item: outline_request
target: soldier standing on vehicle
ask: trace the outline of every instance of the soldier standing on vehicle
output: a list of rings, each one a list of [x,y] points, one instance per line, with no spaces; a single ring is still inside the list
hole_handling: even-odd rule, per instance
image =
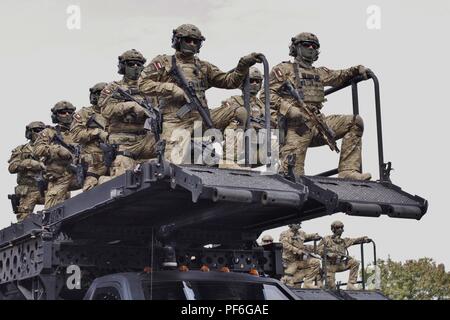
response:
[[[15,188],[15,194],[10,196],[13,203],[14,210],[18,221],[20,222],[33,212],[36,204],[44,204],[44,198],[42,195],[45,190],[39,190],[40,185],[39,184],[39,175],[42,179],[42,173],[45,169],[44,164],[34,158],[33,153],[34,144],[39,133],[46,128],[45,123],[38,121],[32,122],[26,126],[25,136],[29,141],[28,143],[21,145],[14,149],[8,162],[9,164],[8,170],[12,174],[17,174],[17,185]]]
[[[48,181],[48,188],[45,198],[45,210],[62,202],[70,196],[69,190],[74,190],[83,186],[77,184],[74,163],[81,159],[77,159],[74,151],[76,148],[73,143],[72,137],[69,131],[76,108],[69,101],[60,101],[51,109],[53,122],[56,126],[44,129],[38,136],[35,143],[34,154],[35,158],[40,159],[46,167],[44,178]]]
[[[155,136],[152,132],[145,129],[144,124],[148,117],[144,108],[139,104],[121,95],[117,90],[118,88],[122,89],[135,99],[142,102],[146,98],[138,87],[138,79],[144,67],[146,60],[139,51],[133,49],[125,52],[119,56],[118,71],[123,77],[120,81],[116,81],[109,84],[101,93],[98,104],[100,106],[102,115],[107,121],[107,130],[109,134],[108,143],[116,146],[115,152],[116,156],[110,168],[110,176],[115,177],[124,174],[126,170],[131,170],[145,161],[156,157],[156,143]]]
[[[310,33],[300,33],[292,39],[290,47],[290,55],[295,58],[293,62],[289,61],[280,63],[272,69],[270,76],[271,102],[273,108],[277,110],[280,121],[280,131],[285,134],[284,143],[280,151],[280,156],[282,163],[283,171],[287,174],[290,154],[295,156],[294,174],[299,175],[304,175],[304,165],[307,149],[311,147],[320,146],[326,143],[333,149],[338,151],[335,141],[342,138],[339,167],[339,178],[363,180],[370,180],[372,176],[368,173],[361,173],[361,139],[364,127],[363,120],[359,115],[336,115],[326,116],[321,113],[321,109],[325,101],[324,86],[338,86],[361,74],[367,78],[367,74],[370,70],[360,65],[343,70],[331,70],[324,67],[314,68],[313,63],[318,59],[320,44],[318,38]],[[293,93],[287,90],[290,86],[298,94],[298,98],[293,98]],[[316,124],[314,119],[318,119],[323,124],[324,131]],[[326,135],[320,133],[325,131]]]
[[[326,265],[326,270],[328,286],[331,288],[336,288],[335,277],[335,273],[350,270],[347,286],[347,290],[355,290],[357,281],[359,266],[359,262],[348,255],[348,248],[353,245],[372,242],[372,240],[365,236],[358,238],[341,238],[344,230],[344,224],[340,221],[336,221],[332,223],[331,228],[333,235],[324,237],[319,244],[319,252],[322,257],[326,257],[327,264]]]
[[[209,62],[200,60],[197,56],[205,39],[197,27],[189,24],[184,24],[173,30],[172,46],[176,51],[174,55],[160,55],[155,58],[145,68],[139,81],[139,88],[145,94],[156,98],[162,110],[164,120],[162,132],[162,139],[166,140],[166,146],[165,155],[168,160],[175,163],[190,162],[191,151],[189,147],[194,126],[194,122],[203,120],[207,127],[211,126],[212,121],[210,117],[205,94],[206,90],[212,87],[231,89],[238,88],[242,83],[250,67],[260,61],[258,53],[253,53],[240,59],[236,68],[228,72],[223,72]],[[196,108],[189,107],[195,102]],[[172,137],[173,131],[177,132]]]
[[[296,287],[301,287],[296,284],[304,278],[304,288],[317,288],[321,285],[315,285],[315,281],[320,281],[320,270],[321,262],[320,257],[313,253],[313,247],[304,244],[305,241],[320,239],[320,237],[317,233],[313,234],[307,234],[302,230],[300,230],[302,224],[290,224],[289,229],[281,233],[280,240],[283,246],[282,256],[284,269],[284,277],[280,280],[289,286]]]
[[[250,119],[248,128],[245,127],[248,120],[248,113],[244,105],[244,94],[233,96],[222,102],[221,106],[212,110],[211,115],[216,128],[225,133],[225,151],[234,148],[235,159],[242,163],[243,155],[237,155],[238,149],[238,141],[243,142],[243,134],[239,135],[235,134],[235,140],[227,136],[227,130],[246,129],[254,128],[256,134],[259,129],[265,128],[265,104],[257,97],[261,89],[263,81],[263,76],[259,69],[252,66],[249,70],[249,80],[250,84],[249,89]],[[250,164],[259,164],[256,153],[249,155]],[[256,147],[257,141],[250,140]],[[273,128],[276,123],[271,123]],[[244,90],[244,84],[240,87]],[[272,147],[272,151],[276,150]],[[220,167],[227,167],[225,165]],[[251,149],[256,151],[254,148]]]
[[[100,176],[105,176],[108,171],[105,161],[104,154],[99,144],[107,142],[108,138],[108,133],[106,130],[106,119],[101,115],[101,111],[98,105],[98,101],[101,91],[106,87],[107,83],[98,83],[88,90],[90,90],[90,100],[91,106],[83,108],[75,114],[70,131],[74,142],[82,145],[82,156],[83,162],[87,164],[87,169],[86,176],[83,187],[83,191],[88,191],[97,185]]]

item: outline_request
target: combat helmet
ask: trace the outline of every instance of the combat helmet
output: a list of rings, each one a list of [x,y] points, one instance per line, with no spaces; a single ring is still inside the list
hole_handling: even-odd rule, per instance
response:
[[[131,49],[121,54],[118,58],[118,73],[121,74],[125,74],[125,69],[127,60],[128,61],[137,61],[141,63],[143,66],[146,62],[145,58],[140,52],[135,49]]]
[[[301,223],[298,223],[294,224],[290,224],[288,225],[290,229],[297,229],[297,230],[301,228]]]
[[[298,34],[292,38],[291,39],[291,43],[289,47],[290,51],[289,50],[289,55],[295,57],[297,56],[297,51],[296,47],[299,43],[304,42],[311,42],[316,44],[317,45],[317,49],[320,48],[320,44],[319,40],[317,36],[311,33],[305,32]]]
[[[263,76],[261,72],[258,68],[254,67],[250,67],[248,75],[250,82],[249,91],[252,96],[256,96],[261,89],[262,86]],[[245,80],[240,88],[243,90],[245,85]],[[258,80],[257,82],[253,82],[250,80]]]
[[[198,44],[195,53],[198,53],[202,45],[203,41],[205,41],[206,40],[199,29],[199,28],[194,25],[190,24],[183,24],[173,30],[172,41],[172,48],[176,49],[178,51],[182,50],[181,49],[181,39],[184,38],[192,38],[198,40]]]
[[[97,104],[98,104],[98,100],[101,92],[107,85],[107,83],[103,82],[101,82],[94,85],[94,86],[89,89],[90,93],[90,103],[97,109],[98,109]]]
[[[334,221],[331,225],[331,230],[333,230],[340,227],[344,227],[344,225],[341,221],[337,220],[338,221]]]
[[[103,82],[101,82],[94,85],[94,86],[89,89],[90,93],[97,93],[102,91],[107,85],[107,83]]]
[[[249,78],[252,79],[256,79],[263,80],[263,76],[261,72],[258,68],[254,67],[251,67],[249,70]]]
[[[264,235],[261,240],[263,245],[265,245],[273,243],[274,240],[272,236],[268,235]]]
[[[73,105],[73,104],[67,101],[64,100],[62,101],[57,102],[51,110],[52,114],[51,118],[53,123],[59,123],[70,124],[69,119],[69,117],[65,118],[66,117],[58,117],[58,113],[59,111],[68,110],[70,113],[70,120],[72,116],[76,109]]]
[[[46,126],[43,122],[39,121],[35,121],[30,123],[26,126],[25,137],[27,138],[25,139],[32,140],[33,136],[33,133],[37,133],[45,129],[46,127]]]

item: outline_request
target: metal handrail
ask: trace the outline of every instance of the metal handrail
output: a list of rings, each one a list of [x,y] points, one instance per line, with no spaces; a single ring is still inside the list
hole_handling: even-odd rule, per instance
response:
[[[377,135],[379,170],[379,180],[383,182],[390,182],[391,163],[384,163],[383,137],[382,132],[381,107],[380,88],[379,81],[375,74],[371,71],[367,72],[368,79],[366,79],[362,76],[358,76],[341,85],[325,90],[325,96],[326,96],[350,86],[352,87],[352,94],[353,114],[358,116],[359,112],[358,83],[365,80],[372,79],[374,86],[375,103],[376,115]],[[325,176],[325,177],[334,175],[338,173],[338,169],[334,169],[319,174],[316,176]]]
[[[366,278],[365,269],[364,250],[364,246],[366,242],[360,244],[361,252],[361,280],[356,282],[359,284],[362,284],[362,289],[365,290],[366,286]],[[372,243],[373,247],[373,263],[375,267],[377,264],[376,245],[374,241],[373,240],[369,243]],[[347,283],[337,283],[336,286],[338,288],[341,286],[347,285]],[[326,278],[326,274],[325,272],[325,276]]]

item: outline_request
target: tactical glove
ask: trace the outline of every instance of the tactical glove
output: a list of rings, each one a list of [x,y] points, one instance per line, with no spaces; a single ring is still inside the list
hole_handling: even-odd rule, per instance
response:
[[[40,162],[33,159],[27,159],[22,162],[22,167],[23,165],[24,169],[34,171],[40,171],[45,169],[45,166]]]
[[[70,151],[65,148],[61,146],[57,146],[54,151],[54,154],[57,156],[55,157],[63,160],[70,160],[72,159],[72,155]]]
[[[176,85],[173,85],[172,92],[172,97],[173,101],[174,101],[182,103],[188,102],[189,100],[186,95],[183,89],[182,89]]]
[[[239,60],[239,62],[237,68],[237,70],[242,71],[247,70],[252,66],[257,63],[261,63],[262,61],[260,57],[261,53],[255,53],[255,52],[243,57]]]
[[[100,140],[106,143],[108,142],[108,138],[109,136],[108,132],[101,130],[100,131],[100,132],[98,136]]]
[[[363,76],[365,80],[366,78],[366,81],[369,77],[368,78],[368,73],[373,72],[370,69],[365,67],[366,66],[360,65],[358,67],[358,74]]]

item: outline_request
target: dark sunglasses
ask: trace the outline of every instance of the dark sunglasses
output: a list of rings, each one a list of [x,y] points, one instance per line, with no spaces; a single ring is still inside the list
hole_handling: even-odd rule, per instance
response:
[[[44,130],[43,128],[34,128],[30,130],[34,133],[38,133]]]
[[[135,66],[139,67],[143,66],[143,63],[139,61],[126,61],[126,66],[131,67],[135,67]]]
[[[72,114],[73,114],[73,111],[71,110],[59,110],[61,111],[57,111],[57,114],[61,115]]]
[[[198,45],[202,42],[198,39],[197,39],[190,37],[184,37],[183,40],[187,43],[192,43],[196,45]]]
[[[262,83],[262,80],[254,78],[252,79],[250,79],[250,83],[254,84],[252,83],[259,83],[257,84]]]
[[[300,43],[302,44],[301,45],[306,48],[307,48],[311,47],[316,50],[320,47],[319,46],[317,43],[314,42],[304,41]]]

